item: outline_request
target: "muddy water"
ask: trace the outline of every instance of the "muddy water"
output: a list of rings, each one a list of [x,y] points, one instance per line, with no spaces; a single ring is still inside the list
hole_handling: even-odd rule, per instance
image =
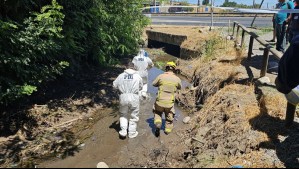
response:
[[[176,105],[176,114],[174,123],[175,127],[173,133],[167,136],[161,131],[161,138],[156,138],[153,133],[154,131],[154,122],[152,110],[152,107],[155,101],[155,97],[157,92],[157,88],[155,88],[151,85],[153,80],[159,75],[164,72],[156,68],[152,68],[149,73],[149,92],[151,96],[151,100],[146,102],[141,103],[140,116],[140,121],[138,125],[138,130],[139,134],[137,138],[121,140],[118,135],[119,127],[117,112],[114,112],[109,116],[96,123],[91,130],[93,134],[82,146],[82,150],[76,153],[72,156],[65,159],[54,159],[38,165],[37,168],[74,168],[96,168],[97,163],[101,162],[105,162],[111,167],[145,167],[149,165],[155,165],[150,162],[158,159],[153,158],[153,153],[160,152],[171,152],[174,148],[178,149],[177,144],[175,141],[178,137],[177,131],[184,129],[187,126],[182,123],[182,119],[187,115]],[[190,85],[184,81],[184,86]],[[179,148],[183,148],[183,146],[179,146]]]

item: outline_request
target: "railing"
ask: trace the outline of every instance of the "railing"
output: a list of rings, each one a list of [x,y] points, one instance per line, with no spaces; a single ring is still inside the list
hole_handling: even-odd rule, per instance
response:
[[[235,46],[243,48],[244,46],[245,37],[245,33],[249,34],[250,36],[249,48],[248,53],[248,60],[250,60],[252,55],[253,46],[254,40],[258,41],[259,43],[265,47],[264,50],[262,67],[260,75],[262,77],[266,76],[268,65],[269,58],[269,54],[270,52],[279,60],[280,60],[283,54],[274,48],[267,42],[263,39],[259,37],[256,33],[249,31],[246,27],[242,25],[237,22],[234,22],[232,37],[235,37]],[[287,106],[286,115],[286,119],[285,123],[286,127],[290,127],[293,123],[296,110],[296,106],[292,104],[288,103]],[[239,43],[239,41],[240,27],[242,30],[241,43]],[[235,30],[237,26],[236,37],[235,34]]]
[[[250,31],[244,26],[238,23],[239,22],[234,22],[233,31],[233,32],[232,36],[235,37],[235,42],[236,47],[238,46],[242,48],[244,47],[244,45],[245,37],[246,33],[250,35],[249,49],[248,52],[248,60],[250,60],[252,55],[253,46],[254,40],[258,41],[260,44],[264,46],[263,63],[260,76],[262,77],[266,76],[268,65],[270,51],[277,59],[280,59],[282,57],[282,53],[278,51],[270,44],[260,37],[255,33]],[[242,29],[241,42],[242,43],[239,43],[240,29],[240,28]],[[237,31],[234,30],[237,28]],[[235,36],[235,32],[236,32],[236,36]]]
[[[147,12],[143,12],[143,14],[152,14],[154,16],[202,16],[202,17],[206,16],[211,16],[211,12],[198,12],[200,13],[192,12],[166,12],[168,13],[163,12],[155,13]],[[256,15],[257,14],[260,16],[258,17],[273,17],[273,14],[258,13],[247,13],[229,12],[214,12],[215,17],[252,17]]]

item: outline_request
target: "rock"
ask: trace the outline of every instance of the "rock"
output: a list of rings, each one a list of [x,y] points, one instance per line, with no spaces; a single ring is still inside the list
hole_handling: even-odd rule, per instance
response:
[[[263,77],[259,79],[258,79],[256,83],[258,85],[262,85],[271,83],[271,82],[269,77]]]
[[[228,40],[234,40],[234,37],[230,35],[225,38]]]
[[[105,162],[101,162],[97,164],[97,168],[109,168],[109,167]]]
[[[191,119],[192,118],[188,116],[184,118],[183,121],[184,124],[188,124]]]
[[[103,88],[101,91],[101,94],[106,95],[106,92]]]
[[[297,117],[294,118],[294,122],[295,122],[299,123],[299,118]]]
[[[74,144],[75,146],[79,146],[81,144],[80,140],[77,140]]]
[[[78,146],[81,147],[81,148],[85,146],[85,144],[82,144]]]

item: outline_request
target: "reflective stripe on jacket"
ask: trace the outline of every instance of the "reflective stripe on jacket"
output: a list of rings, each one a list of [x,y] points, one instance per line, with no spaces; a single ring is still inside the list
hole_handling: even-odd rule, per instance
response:
[[[174,73],[170,72],[165,72],[165,73],[159,76],[154,80],[153,85],[154,86],[159,88],[156,103],[160,106],[166,108],[170,108],[174,106],[175,99],[175,95],[177,91],[177,90],[181,89],[181,81]]]

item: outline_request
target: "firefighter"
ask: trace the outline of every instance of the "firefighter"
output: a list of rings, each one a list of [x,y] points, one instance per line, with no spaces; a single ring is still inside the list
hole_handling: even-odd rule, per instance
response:
[[[176,92],[182,88],[180,87],[182,87],[180,78],[175,75],[176,65],[174,62],[168,62],[166,65],[166,71],[165,73],[160,75],[154,80],[153,85],[154,87],[158,87],[158,93],[156,101],[153,108],[154,116],[154,123],[156,127],[155,135],[158,137],[160,136],[160,130],[162,126],[162,114],[165,113],[166,121],[165,127],[165,131],[164,131],[166,135],[172,132],[173,128],[173,123],[175,112],[174,105]]]

